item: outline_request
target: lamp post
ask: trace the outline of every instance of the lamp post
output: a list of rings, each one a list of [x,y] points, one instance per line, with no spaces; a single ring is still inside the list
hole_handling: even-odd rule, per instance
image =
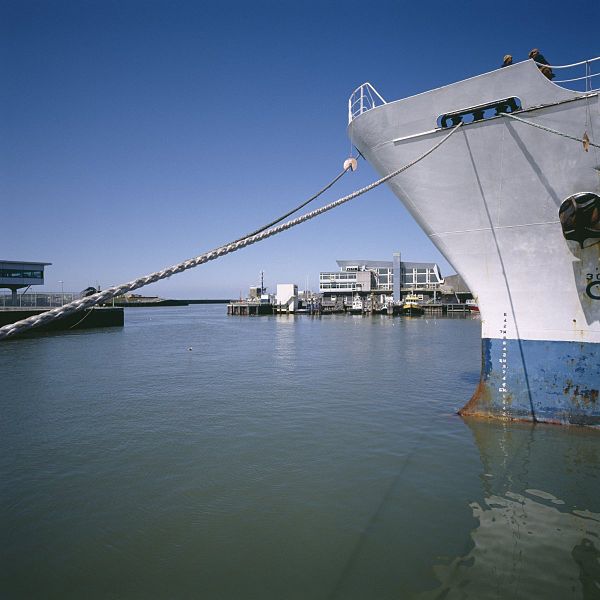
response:
[[[64,305],[64,283],[61,279],[59,282],[61,285],[61,305]]]

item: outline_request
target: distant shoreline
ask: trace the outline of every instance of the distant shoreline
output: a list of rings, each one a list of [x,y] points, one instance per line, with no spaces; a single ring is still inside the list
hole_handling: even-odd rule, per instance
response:
[[[232,300],[224,299],[170,299],[159,298],[157,299],[137,299],[129,301],[117,300],[113,301],[110,300],[105,303],[105,306],[112,306],[126,308],[170,307],[178,307],[187,306],[193,304],[229,304]]]
[[[230,299],[188,299],[184,300],[190,304],[228,304],[233,301]]]

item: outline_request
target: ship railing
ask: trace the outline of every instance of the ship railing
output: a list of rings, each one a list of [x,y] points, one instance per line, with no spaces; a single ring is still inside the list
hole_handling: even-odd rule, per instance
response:
[[[540,63],[535,63],[542,67],[549,67],[553,72],[558,71],[560,72],[555,74],[555,78],[552,83],[559,84],[571,84],[563,87],[574,88],[578,88],[577,91],[591,92],[600,89],[600,79],[594,79],[600,77],[600,56],[576,63],[565,65],[544,65]]]
[[[348,121],[349,123],[355,118],[377,106],[383,105],[387,103],[384,99],[370,83],[366,82],[354,90],[351,95],[348,102]]]

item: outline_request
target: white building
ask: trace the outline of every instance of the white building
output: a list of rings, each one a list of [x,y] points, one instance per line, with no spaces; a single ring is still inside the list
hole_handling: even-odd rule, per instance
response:
[[[428,292],[438,291],[443,284],[444,280],[436,263],[401,262],[399,253],[395,253],[392,261],[350,260],[340,260],[336,261],[341,270],[333,272],[321,272],[319,279],[319,291],[326,300],[341,301],[350,304],[354,295],[372,296],[377,302],[384,304],[392,300],[399,302],[403,293]]]
[[[277,310],[281,312],[296,312],[298,308],[298,289],[296,284],[277,284],[277,289],[275,299],[275,305]]]

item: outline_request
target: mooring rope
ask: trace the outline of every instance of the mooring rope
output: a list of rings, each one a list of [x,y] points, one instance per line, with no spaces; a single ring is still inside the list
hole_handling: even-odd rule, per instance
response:
[[[451,137],[464,123],[460,123],[455,127],[443,138],[428,150],[414,160],[374,182],[350,194],[319,208],[277,226],[232,242],[200,255],[153,273],[74,301],[68,304],[16,322],[0,328],[0,341],[16,334],[22,333],[34,327],[39,326],[107,301],[114,297],[119,296],[158,281],[234,252],[240,249],[278,234],[335,208],[349,201],[370,191],[418,163],[432,153]]]
[[[502,116],[507,117],[545,131],[582,143],[587,143],[593,147],[600,148],[600,145],[594,143],[590,140],[584,140],[584,139],[569,135],[564,133],[536,123],[527,120],[508,113],[501,113]]]
[[[267,224],[235,240],[236,242],[251,236],[256,235],[277,224],[298,211],[316,199],[335,184],[339,179],[349,171],[352,167],[349,165],[341,171],[336,177],[320,190],[318,192],[302,203],[288,212]]]

